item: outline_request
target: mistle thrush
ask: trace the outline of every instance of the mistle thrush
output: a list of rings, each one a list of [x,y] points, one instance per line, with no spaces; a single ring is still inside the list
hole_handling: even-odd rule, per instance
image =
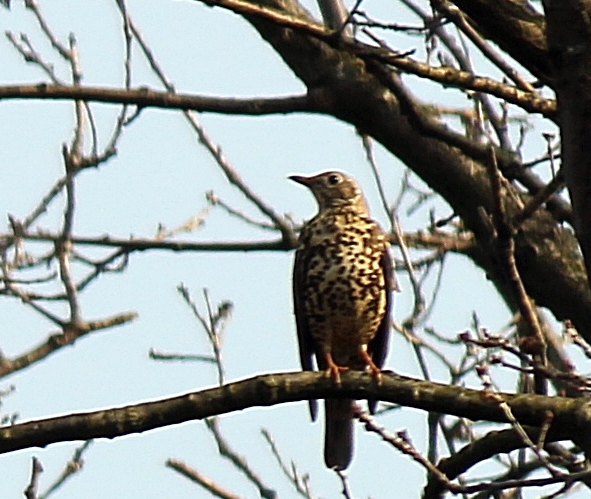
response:
[[[366,370],[367,366],[377,379],[387,353],[390,325],[391,291],[394,286],[394,278],[387,237],[376,222],[370,218],[366,201],[356,181],[343,173],[330,171],[310,177],[291,176],[290,179],[306,186],[311,190],[319,206],[319,214],[303,225],[295,258],[293,278],[293,294],[301,365],[304,370],[313,370],[313,356],[318,366],[340,384],[340,373],[350,369]],[[327,467],[341,470],[347,468],[353,456],[353,399],[326,399],[325,404],[325,436],[324,457]],[[313,399],[310,403],[311,418],[315,421],[317,414],[317,403]],[[375,409],[376,401],[370,401],[370,411]]]

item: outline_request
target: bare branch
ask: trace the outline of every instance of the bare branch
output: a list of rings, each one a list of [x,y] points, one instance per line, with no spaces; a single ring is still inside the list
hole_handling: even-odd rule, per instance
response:
[[[190,480],[202,487],[214,496],[223,499],[241,499],[241,497],[233,493],[221,485],[215,482],[197,470],[191,467],[187,464],[177,459],[168,459],[166,462],[166,466],[176,471]]]
[[[32,459],[32,469],[30,481],[27,487],[24,492],[27,499],[37,499],[37,492],[40,475],[44,470],[42,465],[38,458],[34,457]]]
[[[230,318],[233,307],[232,302],[226,300],[219,304],[215,313],[212,310],[207,289],[203,288],[203,292],[208,312],[208,320],[201,314],[196,304],[192,299],[189,290],[185,285],[181,283],[177,286],[177,290],[190,308],[206,334],[213,351],[213,356],[218,372],[218,381],[221,386],[224,382],[225,378],[225,372],[222,359],[222,344],[225,328]]]
[[[58,41],[57,37],[50,28],[41,12],[39,5],[36,0],[25,0],[25,7],[32,12],[43,33],[50,42],[52,46],[64,60],[69,61],[70,57],[69,50],[62,43]]]
[[[64,85],[65,82],[58,78],[55,72],[53,65],[44,61],[41,56],[32,45],[29,39],[25,34],[21,34],[18,40],[12,32],[8,31],[4,34],[8,40],[21,55],[26,62],[37,66],[47,75],[51,82],[57,85]]]
[[[496,233],[495,238],[501,256],[504,260],[502,264],[509,280],[516,303],[525,322],[527,334],[521,341],[521,348],[527,353],[531,354],[544,366],[547,361],[547,346],[539,323],[538,316],[528,295],[518,270],[515,258],[514,228],[508,220],[503,202],[502,185],[502,178],[497,166],[495,154],[491,147],[491,158],[489,164],[489,173],[493,195],[493,207],[492,219]],[[546,382],[535,374],[536,393],[546,393]]]
[[[110,318],[98,320],[76,325],[72,324],[64,324],[62,332],[50,335],[44,342],[18,357],[13,359],[3,358],[0,361],[0,378],[27,367],[49,356],[64,347],[72,344],[80,338],[92,332],[111,328],[128,323],[136,318],[137,314],[132,312],[114,316]]]
[[[296,245],[287,244],[283,239],[271,241],[216,242],[206,242],[202,243],[179,241],[161,241],[153,239],[132,238],[120,239],[109,236],[90,237],[72,236],[70,240],[74,244],[120,248],[126,252],[153,250],[171,250],[176,252],[191,251],[245,251],[292,250]],[[51,232],[39,231],[33,234],[29,233],[22,236],[22,239],[55,242],[60,236]]]
[[[271,433],[267,429],[263,428],[261,432],[263,436],[269,445],[271,452],[275,458],[281,470],[298,493],[303,497],[307,499],[315,499],[310,489],[309,478],[310,478],[308,473],[301,475],[298,471],[295,462],[291,460],[291,466],[287,465],[282,457],[278,447]]]
[[[219,425],[219,418],[213,417],[205,419],[205,424],[212,434],[217,444],[220,455],[230,461],[234,466],[238,470],[254,485],[258,488],[259,493],[263,499],[277,499],[277,492],[265,485],[263,480],[252,468],[245,457],[238,455],[230,446],[221,433]]]
[[[91,101],[114,104],[136,105],[140,108],[147,108],[151,107],[169,109],[188,110],[226,114],[247,115],[256,116],[274,114],[284,114],[300,112],[319,112],[319,108],[313,99],[305,95],[289,97],[244,99],[212,97],[156,91],[145,87],[134,89],[119,89],[83,86],[52,85],[41,83],[34,85],[16,85],[0,86],[0,100],[22,99],[69,100]]]
[[[46,499],[53,493],[62,487],[66,482],[69,479],[82,470],[84,463],[83,455],[92,443],[89,439],[76,449],[70,461],[67,463],[65,468],[57,478],[48,488],[44,493],[40,495],[38,499]]]
[[[300,400],[330,398],[376,399],[419,409],[466,417],[474,421],[482,420],[507,423],[507,416],[499,406],[499,398],[505,402],[520,425],[543,426],[549,411],[555,416],[545,442],[576,438],[587,431],[591,424],[588,399],[553,396],[497,393],[494,397],[487,397],[483,391],[413,379],[383,372],[382,384],[377,385],[368,373],[349,371],[342,376],[341,386],[337,387],[320,372],[305,372],[264,375],[218,387],[146,403],[142,403],[114,409],[54,417],[0,428],[0,454],[34,446],[43,447],[52,443],[100,438],[111,438],[223,414],[256,406],[267,406]]]
[[[169,361],[194,361],[210,363],[218,363],[215,357],[211,356],[192,354],[175,354],[165,353],[159,352],[151,348],[149,352],[149,357],[154,360]]]
[[[460,29],[474,44],[477,48],[521,89],[532,94],[536,94],[534,87],[528,82],[490,46],[468,22],[460,9],[444,0],[439,0],[434,3],[437,9],[454,22]]]
[[[497,82],[488,78],[478,77],[468,72],[456,70],[448,67],[436,68],[414,61],[409,58],[382,48],[378,48],[345,39],[334,39],[334,33],[315,23],[279,12],[275,10],[242,0],[207,0],[205,3],[222,7],[243,15],[260,17],[284,26],[301,31],[318,38],[330,44],[343,48],[360,57],[395,66],[398,69],[448,85],[480,92],[488,93],[521,107],[528,112],[538,112],[548,117],[555,117],[556,111],[556,103],[510,86]]]
[[[348,482],[347,476],[344,471],[335,468],[334,471],[337,474],[341,481],[342,487],[342,494],[344,498],[345,499],[353,499],[353,497],[349,487]]]

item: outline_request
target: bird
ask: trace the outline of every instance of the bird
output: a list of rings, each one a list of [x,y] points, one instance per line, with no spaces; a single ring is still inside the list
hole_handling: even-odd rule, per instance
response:
[[[313,193],[318,205],[318,213],[302,226],[295,255],[293,271],[293,299],[301,366],[304,371],[314,371],[314,357],[318,368],[340,385],[341,373],[350,369],[369,370],[378,382],[387,353],[390,333],[391,292],[396,286],[387,235],[370,216],[368,206],[362,191],[355,179],[340,171],[328,171],[312,176],[292,175],[289,179],[305,186]],[[329,469],[344,470],[350,465],[353,455],[353,417],[354,401],[349,399],[325,399],[324,462]],[[317,417],[317,401],[309,400],[310,417],[314,422]],[[377,401],[369,400],[369,411],[374,413]]]

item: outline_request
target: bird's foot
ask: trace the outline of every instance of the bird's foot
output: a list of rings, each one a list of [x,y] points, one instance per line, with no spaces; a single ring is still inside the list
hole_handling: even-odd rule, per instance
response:
[[[347,367],[339,366],[335,364],[333,366],[329,366],[325,372],[325,376],[332,378],[336,385],[341,385],[341,374],[346,372],[350,369]]]
[[[330,353],[327,353],[325,357],[326,362],[328,367],[325,372],[325,376],[332,378],[336,385],[341,385],[341,373],[347,372],[349,369],[348,367],[338,366],[334,361]]]
[[[380,385],[382,381],[382,371],[373,361],[371,357],[364,348],[360,353],[362,358],[365,363],[369,368],[371,374],[377,384]]]

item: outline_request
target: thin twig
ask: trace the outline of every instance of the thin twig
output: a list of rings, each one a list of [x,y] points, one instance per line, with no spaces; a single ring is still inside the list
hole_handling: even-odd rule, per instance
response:
[[[537,315],[520,276],[515,259],[515,242],[513,236],[514,229],[508,221],[503,202],[501,174],[497,165],[494,149],[490,148],[490,159],[487,165],[491,184],[493,203],[492,219],[496,233],[496,240],[504,269],[509,279],[517,306],[525,322],[528,332],[527,337],[522,338],[521,346],[524,351],[533,355],[538,362],[543,365],[547,364],[546,353],[546,344]],[[546,393],[547,389],[545,379],[535,374],[534,379],[536,387],[536,393]]]
[[[66,82],[57,77],[54,66],[44,61],[38,52],[33,47],[29,39],[25,34],[21,34],[18,40],[12,32],[8,31],[4,34],[8,40],[21,55],[25,61],[38,67],[43,71],[54,84],[59,85],[65,85]]]
[[[276,231],[276,225],[259,221],[252,218],[240,211],[233,208],[222,200],[214,191],[208,191],[206,194],[206,200],[213,206],[219,206],[228,214],[248,224],[261,229]]]
[[[83,455],[92,443],[92,439],[85,442],[75,450],[72,457],[56,480],[52,483],[44,493],[40,495],[38,499],[46,499],[53,493],[64,485],[68,479],[81,471],[84,465]]]
[[[237,454],[230,446],[222,434],[219,425],[219,418],[213,417],[205,419],[205,424],[210,431],[214,438],[218,447],[218,450],[221,456],[227,459],[254,485],[258,488],[259,493],[263,499],[277,499],[277,492],[265,485],[261,477],[253,470],[244,457]]]
[[[282,234],[284,241],[289,242],[295,242],[296,237],[292,227],[285,219],[275,212],[275,210],[258,195],[243,181],[237,171],[223,154],[220,146],[214,143],[205,130],[198,119],[196,113],[189,111],[184,111],[184,115],[199,138],[199,142],[203,144],[231,184],[238,188],[240,192],[264,214],[268,217]],[[154,72],[168,91],[172,94],[176,93],[175,87],[162,70],[141,34],[130,18],[129,23],[135,38]]]
[[[224,487],[182,461],[175,459],[168,459],[166,462],[166,466],[174,470],[205,489],[214,496],[223,499],[242,499],[242,497],[230,491]]]
[[[528,82],[489,45],[482,37],[468,22],[462,11],[457,7],[444,0],[440,0],[434,3],[437,9],[454,22],[458,27],[474,44],[482,53],[486,57],[494,64],[522,90],[536,94],[535,88]]]
[[[203,355],[193,354],[175,354],[159,352],[153,349],[150,349],[148,354],[150,358],[154,360],[169,361],[193,361],[211,363],[217,363],[216,357]]]
[[[36,0],[25,0],[25,7],[33,12],[34,16],[42,31],[50,42],[52,46],[64,60],[69,61],[70,59],[70,55],[68,50],[65,45],[58,41],[57,37],[50,28],[41,12],[39,5]]]
[[[513,219],[511,223],[513,227],[519,227],[523,222],[531,217],[537,209],[550,199],[554,195],[559,193],[566,185],[564,177],[561,170],[556,175],[545,187],[541,189],[530,199],[528,201],[520,213],[513,217]]]
[[[384,186],[382,181],[374,154],[373,155],[372,139],[366,135],[362,135],[361,137],[364,150],[366,154],[366,158],[371,168],[373,176],[377,186],[380,198],[384,211],[390,220],[392,217],[393,211],[391,207],[389,206]]]
[[[281,470],[298,493],[303,497],[307,499],[315,499],[311,491],[309,481],[310,479],[309,474],[300,475],[295,464],[292,460],[290,467],[285,463],[274,439],[270,432],[266,429],[262,427],[261,433],[269,445],[271,452],[275,458]]]
[[[353,498],[349,485],[347,476],[344,471],[335,468],[334,471],[340,479],[341,481],[342,488],[341,492],[344,499],[353,499]]]
[[[580,348],[583,353],[587,358],[591,359],[591,345],[579,334],[571,320],[566,320],[564,324],[564,333],[565,337],[572,341],[576,345]]]
[[[90,333],[101,330],[110,329],[127,323],[137,318],[137,314],[133,312],[117,315],[112,317],[88,322],[84,324],[79,324],[76,328],[72,325],[63,324],[60,328],[60,332],[48,336],[46,340],[30,350],[13,359],[3,358],[0,363],[0,378],[25,368],[43,359],[64,347],[72,344],[82,337]]]
[[[26,499],[37,499],[37,490],[38,490],[40,474],[44,471],[43,467],[41,463],[37,457],[32,457],[32,466],[31,477],[28,485],[24,492]]]
[[[221,386],[224,383],[225,375],[222,358],[222,345],[224,330],[233,308],[233,304],[228,301],[224,301],[219,304],[216,312],[214,313],[211,306],[207,289],[203,289],[204,298],[208,312],[208,320],[205,319],[198,309],[196,303],[192,300],[189,289],[182,283],[177,286],[177,290],[181,295],[201,325],[206,334],[213,351],[213,355],[218,373],[218,381]]]

